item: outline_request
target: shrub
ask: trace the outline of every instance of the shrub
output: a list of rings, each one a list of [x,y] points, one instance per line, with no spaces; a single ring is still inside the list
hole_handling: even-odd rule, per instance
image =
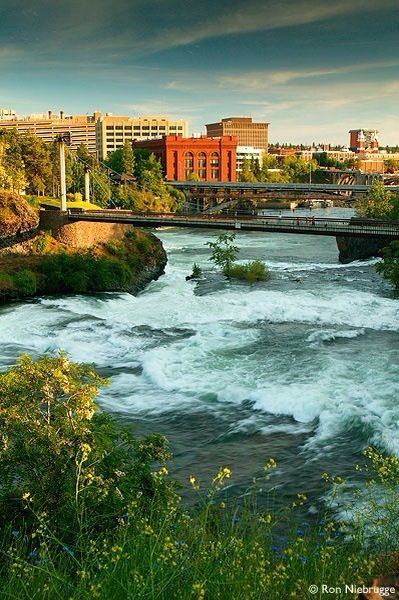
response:
[[[25,296],[30,296],[35,294],[37,290],[37,282],[35,274],[29,270],[23,270],[18,272],[13,276],[15,288],[20,295]]]
[[[132,273],[128,265],[124,262],[115,258],[99,257],[95,256],[89,252],[84,253],[78,252],[71,254],[61,252],[56,254],[44,256],[40,266],[40,271],[46,278],[47,291],[82,293],[111,290],[125,286],[130,280]]]
[[[247,281],[249,283],[253,283],[259,281],[265,281],[269,280],[271,276],[265,265],[260,260],[256,260],[243,264],[232,264],[229,268],[224,270],[225,275],[230,278],[234,278]]]
[[[396,289],[399,289],[399,241],[397,240],[391,242],[387,247],[383,249],[383,260],[376,265],[376,269],[382,276],[388,280],[394,285]]]
[[[194,263],[193,265],[191,277],[193,279],[199,279],[202,275],[202,270],[200,266],[198,264]]]
[[[6,273],[1,273],[0,271],[0,293],[4,293],[9,292],[15,290],[15,286],[13,277],[10,275]]]
[[[152,246],[150,239],[146,237],[141,237],[137,242],[137,250],[143,254],[149,254]]]
[[[52,238],[51,237],[50,233],[45,232],[41,232],[34,240],[32,246],[32,250],[34,254],[43,254],[49,250],[49,244]]]
[[[151,461],[163,461],[169,456],[162,436],[151,436],[139,443],[126,432],[117,429],[115,423],[103,413],[99,412],[94,402],[99,386],[107,383],[94,372],[91,366],[71,363],[64,354],[54,358],[44,357],[35,362],[25,355],[20,359],[17,366],[0,375],[0,395],[2,400],[0,408],[1,432],[0,470],[2,483],[0,487],[0,522],[2,528],[11,522],[13,527],[29,531],[33,522],[44,518],[54,535],[62,534],[69,543],[76,543],[84,530],[89,536],[93,527],[101,526],[102,533],[114,530],[117,521],[137,498],[140,489],[140,506],[144,508],[145,504],[158,490],[167,494],[170,486],[149,476]]]
[[[104,244],[105,249],[111,254],[118,257],[124,257],[126,254],[126,248],[123,241],[122,240],[114,239]]]

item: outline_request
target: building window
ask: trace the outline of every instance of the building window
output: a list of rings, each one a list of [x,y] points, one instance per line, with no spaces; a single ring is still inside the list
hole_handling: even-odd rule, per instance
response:
[[[218,167],[220,166],[219,157],[219,153],[215,152],[212,152],[211,154],[210,161],[211,167]]]
[[[198,175],[201,180],[206,180],[206,169],[199,169],[198,171]]]
[[[185,156],[184,161],[184,165],[186,170],[186,174],[187,174],[187,170],[192,172],[194,167],[194,160],[193,153],[189,152],[186,152],[184,156]]]
[[[220,173],[219,168],[211,168],[211,179],[219,179]]]
[[[115,129],[118,130],[123,130],[123,126],[116,126]]]
[[[197,160],[198,165],[198,169],[202,169],[206,168],[206,155],[204,152],[200,152],[199,154],[198,152],[198,162]]]

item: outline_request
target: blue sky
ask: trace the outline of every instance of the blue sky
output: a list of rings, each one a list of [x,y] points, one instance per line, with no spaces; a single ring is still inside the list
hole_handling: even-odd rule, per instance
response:
[[[19,114],[63,110],[67,113],[91,113],[95,110],[117,114],[163,114],[188,119],[191,132],[202,132],[205,123],[229,116],[252,116],[256,119],[270,121],[270,141],[347,143],[349,128],[378,127],[382,144],[399,144],[399,0],[211,0],[30,0],[0,0],[0,107],[15,108]]]

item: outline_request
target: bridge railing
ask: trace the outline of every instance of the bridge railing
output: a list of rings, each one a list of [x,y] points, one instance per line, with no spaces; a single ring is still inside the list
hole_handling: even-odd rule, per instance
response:
[[[70,210],[71,217],[75,214],[77,218],[92,218],[96,220],[106,220],[130,222],[148,222],[150,226],[161,226],[168,223],[174,225],[185,224],[185,226],[213,226],[242,229],[261,228],[267,230],[318,233],[323,232],[330,235],[341,233],[347,235],[351,234],[358,235],[386,236],[399,239],[399,221],[386,221],[373,219],[351,218],[330,218],[298,215],[294,216],[287,216],[271,214],[256,215],[245,213],[240,215],[238,210],[231,214],[184,214],[153,212],[139,212],[116,209],[106,209],[99,211],[95,210],[79,211]]]

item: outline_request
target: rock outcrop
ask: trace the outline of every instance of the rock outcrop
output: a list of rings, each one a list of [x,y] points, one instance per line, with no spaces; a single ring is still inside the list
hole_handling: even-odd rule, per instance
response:
[[[346,264],[356,260],[360,260],[378,256],[382,256],[382,249],[390,243],[392,239],[384,237],[365,238],[363,237],[355,237],[337,236],[336,240],[339,252],[339,260],[341,263]]]
[[[34,235],[39,223],[38,213],[20,196],[10,191],[0,191],[0,247],[5,247]]]

